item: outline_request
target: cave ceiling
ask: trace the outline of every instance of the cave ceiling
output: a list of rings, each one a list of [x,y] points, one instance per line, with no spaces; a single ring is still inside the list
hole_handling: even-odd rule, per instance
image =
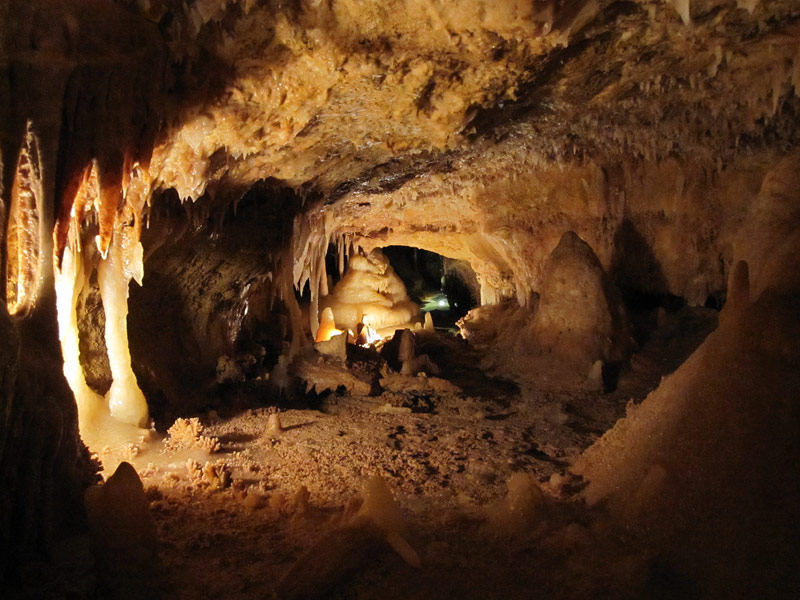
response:
[[[8,76],[3,92],[10,97],[3,131],[5,156],[14,155],[27,116],[42,135],[60,139],[57,192],[61,194],[88,158],[98,158],[102,180],[127,180],[131,163],[140,160],[153,190],[174,188],[181,198],[196,200],[205,194],[235,198],[260,180],[271,178],[306,194],[335,198],[354,190],[379,192],[397,188],[420,173],[445,171],[481,156],[499,140],[515,140],[546,161],[687,156],[719,167],[742,151],[763,144],[791,146],[795,142],[797,101],[793,89],[800,84],[800,5],[792,1],[557,1],[459,2],[403,1],[389,2],[122,1],[61,4],[7,2],[0,62]]]
[[[767,137],[791,139],[796,104],[792,93],[798,54],[797,3],[672,2],[603,2],[593,1],[462,3],[457,6],[434,2],[315,2],[274,4],[198,2],[160,17],[172,60],[181,63],[181,89],[192,105],[181,110],[168,133],[170,141],[157,151],[159,183],[176,188],[182,197],[195,197],[216,181],[247,185],[270,176],[292,186],[329,194],[357,184],[396,187],[415,173],[447,168],[452,155],[482,155],[486,145],[510,135],[528,140],[529,149],[550,160],[628,156],[654,158],[688,153],[716,161],[728,160],[738,145]],[[186,163],[192,164],[194,177],[186,177]],[[208,94],[193,97],[199,88]]]
[[[614,231],[632,211],[656,216],[639,224],[667,275],[663,290],[700,302],[723,287],[730,259],[728,238],[747,207],[730,200],[730,189],[758,190],[733,178],[713,190],[715,173],[738,170],[755,155],[763,164],[792,149],[797,141],[800,77],[800,2],[557,0],[448,3],[418,0],[387,2],[123,1],[51,2],[7,0],[0,5],[0,98],[0,150],[4,190],[28,190],[40,207],[41,249],[22,238],[16,245],[30,255],[49,255],[48,228],[54,227],[56,265],[66,248],[93,238],[105,258],[116,230],[128,265],[142,260],[137,244],[153,208],[169,194],[185,203],[195,223],[217,220],[250,191],[267,184],[289,190],[298,198],[294,210],[281,209],[287,224],[304,215],[291,240],[292,283],[300,290],[311,279],[313,296],[322,288],[320,269],[330,241],[346,249],[405,243],[471,262],[481,283],[484,303],[515,295],[523,305],[540,284],[542,264],[565,230],[575,230],[593,246],[605,268],[611,267]],[[41,164],[19,172],[33,154]],[[36,280],[36,273],[21,273],[16,280]],[[644,174],[634,172],[641,164],[656,165]],[[658,186],[677,191],[666,200]],[[672,229],[657,228],[666,217]],[[140,281],[142,268],[129,270]]]

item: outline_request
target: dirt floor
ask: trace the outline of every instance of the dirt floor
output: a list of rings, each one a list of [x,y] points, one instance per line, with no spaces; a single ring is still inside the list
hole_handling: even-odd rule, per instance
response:
[[[705,309],[685,309],[660,315],[659,325],[622,373],[614,393],[569,393],[517,388],[513,383],[494,379],[477,370],[478,358],[465,342],[447,333],[427,333],[418,347],[438,365],[439,376],[406,376],[396,373],[365,352],[350,358],[350,369],[367,381],[377,368],[380,394],[363,396],[341,388],[293,397],[287,407],[302,401],[312,408],[224,407],[175,422],[164,440],[127,448],[127,457],[139,472],[157,531],[157,560],[145,577],[149,596],[185,599],[328,598],[332,599],[672,597],[682,597],[689,590],[655,557],[608,523],[601,509],[588,510],[579,498],[582,482],[565,474],[573,459],[624,415],[627,402],[640,402],[662,377],[675,369],[716,325],[716,312]],[[33,597],[92,597],[85,543],[72,541],[60,550],[75,564],[48,584],[41,582]],[[384,527],[375,512],[364,519],[364,485],[375,475],[381,478],[397,505],[377,510],[403,516]],[[99,597],[141,597],[135,582],[106,581]],[[322,361],[332,370],[345,368],[333,359]],[[259,385],[250,383],[248,405]],[[76,584],[81,569],[87,576]]]

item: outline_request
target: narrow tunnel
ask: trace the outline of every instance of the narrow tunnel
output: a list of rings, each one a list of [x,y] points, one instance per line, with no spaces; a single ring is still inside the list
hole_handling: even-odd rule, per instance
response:
[[[479,303],[480,293],[476,275],[467,261],[451,259],[423,249],[400,246],[391,246],[381,249],[403,281],[412,300],[416,302],[424,313],[431,313],[435,326],[445,329],[454,330],[457,322]]]
[[[0,596],[15,598],[595,598],[796,598],[800,590],[796,541],[800,534],[800,318],[796,309],[800,285],[800,4],[793,0],[664,2],[660,0],[398,2],[197,0],[0,1],[0,397]]]

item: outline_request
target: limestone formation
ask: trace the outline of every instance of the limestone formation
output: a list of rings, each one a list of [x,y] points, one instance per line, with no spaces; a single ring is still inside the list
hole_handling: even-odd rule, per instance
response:
[[[785,525],[797,520],[800,483],[796,475],[787,475],[782,466],[800,451],[797,403],[791,400],[800,388],[799,373],[790,366],[800,364],[797,341],[800,331],[795,308],[798,288],[783,289],[784,277],[765,282],[765,289],[748,303],[746,270],[738,267],[734,302],[724,308],[719,327],[686,363],[660,385],[640,406],[629,406],[627,416],[582,455],[574,470],[589,481],[585,496],[590,505],[607,501],[615,518],[627,527],[643,531],[648,543],[660,548],[670,560],[679,560],[700,584],[702,594],[713,594],[724,587],[760,594],[761,584],[751,578],[750,569],[769,570],[770,595],[788,598],[799,583],[793,564],[793,528]],[[765,557],[759,566],[752,565],[755,556]],[[797,257],[790,264],[797,268]]]
[[[797,283],[790,271],[774,272],[769,269],[780,263],[773,255],[790,252],[794,244],[790,241],[800,230],[800,205],[798,201],[797,191],[800,187],[800,154],[795,153],[784,158],[772,169],[767,173],[758,194],[750,206],[741,228],[735,239],[735,259],[747,262],[751,277],[753,297],[757,297],[768,285],[785,285],[789,288]]]
[[[601,389],[615,386],[614,379],[604,375],[604,365],[622,364],[636,347],[626,312],[617,289],[606,274],[592,248],[572,231],[565,233],[545,264],[540,298],[529,309],[506,304],[495,308],[483,307],[474,311],[461,322],[462,335],[478,347],[486,349],[486,365],[499,373],[542,388],[561,389]],[[493,356],[492,348],[499,349],[498,357]]]
[[[104,583],[105,592],[115,597],[132,598],[148,589],[152,589],[156,566],[157,543],[155,522],[150,514],[142,483],[135,470],[129,463],[123,462],[102,486],[93,486],[87,489],[85,496],[86,509],[93,543],[97,550],[99,576]]]
[[[322,298],[322,305],[332,310],[337,327],[355,332],[361,323],[376,330],[381,337],[393,335],[395,330],[405,328],[419,322],[420,308],[410,300],[402,281],[395,273],[388,260],[380,250],[376,249],[365,256],[356,255],[350,258],[348,269],[329,295]]]
[[[605,273],[592,249],[573,232],[566,232],[545,265],[540,299],[528,332],[536,352],[544,361],[558,361],[560,373],[556,377],[565,381],[569,377],[566,371],[573,370],[587,375],[596,362],[620,362],[627,359],[635,345],[632,338],[627,315],[618,291]]]

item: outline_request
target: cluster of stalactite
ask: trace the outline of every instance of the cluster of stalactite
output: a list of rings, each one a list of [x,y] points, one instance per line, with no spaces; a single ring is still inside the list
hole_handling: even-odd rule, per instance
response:
[[[55,281],[65,375],[76,396],[82,425],[86,426],[103,404],[86,383],[79,360],[79,335],[76,310],[78,297],[95,269],[104,309],[106,326],[105,339],[113,381],[106,398],[111,415],[120,420],[142,428],[148,421],[147,405],[132,373],[127,334],[127,303],[129,281],[134,278],[141,286],[143,274],[143,253],[140,241],[142,214],[149,192],[149,184],[142,181],[143,167],[137,162],[125,161],[124,177],[112,176],[105,180],[98,175],[98,162],[93,160],[68,188],[63,197],[62,212],[56,224],[55,267]],[[88,223],[96,220],[98,232],[93,239],[87,240]]]

